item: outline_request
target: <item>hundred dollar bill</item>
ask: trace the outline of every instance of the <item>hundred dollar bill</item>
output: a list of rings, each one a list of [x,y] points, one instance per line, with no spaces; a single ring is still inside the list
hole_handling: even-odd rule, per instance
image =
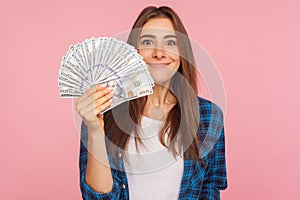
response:
[[[100,113],[101,114],[102,114],[116,106],[126,101],[127,101],[144,96],[148,95],[153,93],[152,86],[151,82],[149,85],[148,81],[148,77],[145,70],[141,70],[134,73],[130,74],[124,78],[121,78],[113,80],[103,83],[106,87],[111,88],[112,88],[114,92],[114,96],[112,98],[112,102],[111,106]]]

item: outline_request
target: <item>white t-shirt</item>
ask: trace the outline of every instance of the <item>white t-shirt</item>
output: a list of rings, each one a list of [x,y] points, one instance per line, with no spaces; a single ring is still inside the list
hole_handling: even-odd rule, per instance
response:
[[[140,133],[144,146],[138,143],[138,152],[135,144],[133,135],[130,137],[128,145],[127,157],[124,163],[128,180],[129,194],[129,198],[132,200],[157,200],[155,199],[164,200],[177,200],[179,196],[180,188],[183,172],[184,165],[182,156],[178,156],[175,158],[172,153],[168,151],[168,149],[161,144],[159,140],[158,133],[164,121],[155,120],[142,116],[141,129]]]

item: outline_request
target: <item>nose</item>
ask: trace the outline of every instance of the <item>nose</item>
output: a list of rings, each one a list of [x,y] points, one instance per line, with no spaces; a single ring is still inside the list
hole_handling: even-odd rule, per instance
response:
[[[152,57],[154,58],[161,59],[166,57],[166,52],[163,48],[157,47],[155,48],[153,48]]]

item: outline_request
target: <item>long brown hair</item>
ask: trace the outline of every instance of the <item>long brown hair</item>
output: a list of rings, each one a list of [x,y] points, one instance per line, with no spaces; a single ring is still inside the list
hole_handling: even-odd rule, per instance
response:
[[[197,95],[197,76],[195,67],[195,63],[191,46],[187,33],[178,15],[170,8],[165,6],[159,7],[149,6],[142,10],[134,24],[128,38],[128,43],[138,48],[138,41],[142,27],[148,20],[155,18],[167,18],[171,20],[176,33],[180,56],[180,65],[177,73],[172,78],[170,84],[169,89],[177,101],[168,114],[166,120],[159,133],[160,140],[163,145],[169,148],[174,155],[179,155],[181,152],[175,148],[177,144],[182,147],[187,157],[199,160],[204,164],[201,154],[197,136],[197,132],[200,126],[199,119],[199,112]],[[105,113],[104,117],[105,125],[105,133],[110,142],[123,150],[127,149],[127,144],[131,133],[134,133],[136,137],[135,142],[136,144],[141,141],[138,136],[138,130],[147,100],[147,96],[145,96],[122,104]],[[167,134],[169,144],[166,144],[163,138]]]

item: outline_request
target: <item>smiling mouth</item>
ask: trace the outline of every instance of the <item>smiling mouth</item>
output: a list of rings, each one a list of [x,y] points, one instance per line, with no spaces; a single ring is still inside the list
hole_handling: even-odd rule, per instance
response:
[[[166,67],[170,64],[168,63],[149,63],[148,65],[154,68],[161,68]]]

